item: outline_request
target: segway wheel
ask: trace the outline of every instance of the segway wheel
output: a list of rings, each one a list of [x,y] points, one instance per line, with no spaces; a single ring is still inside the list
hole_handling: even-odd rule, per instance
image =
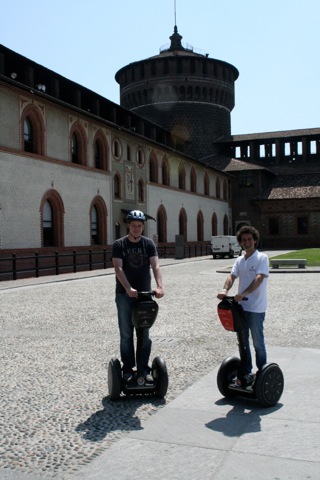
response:
[[[155,395],[160,398],[164,398],[167,392],[168,386],[168,376],[167,369],[165,361],[161,356],[158,356],[153,359],[152,366],[152,375],[154,379],[155,383]]]
[[[275,363],[271,363],[263,366],[260,372],[257,373],[255,384],[255,393],[258,401],[261,406],[266,407],[274,406],[279,400],[282,394],[284,387],[284,379],[283,374],[279,366]]]
[[[112,400],[117,400],[120,398],[121,390],[121,383],[122,378],[121,365],[119,360],[115,357],[113,357],[110,361],[108,367],[108,382],[109,398]]]
[[[227,398],[233,397],[238,393],[234,390],[229,389],[229,386],[232,382],[234,378],[236,378],[238,370],[240,366],[240,359],[236,357],[228,357],[223,360],[218,371],[217,376],[217,385],[220,392],[223,396]]]

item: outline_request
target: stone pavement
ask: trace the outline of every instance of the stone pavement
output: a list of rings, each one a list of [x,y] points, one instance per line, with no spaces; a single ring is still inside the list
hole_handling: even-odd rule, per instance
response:
[[[147,400],[139,405],[133,398],[113,406],[104,398],[101,411],[101,393],[105,387],[105,370],[99,367],[100,359],[115,346],[109,338],[100,353],[100,338],[105,319],[105,307],[110,308],[114,300],[107,298],[100,308],[98,303],[105,285],[113,285],[113,272],[90,272],[67,276],[0,282],[0,299],[2,310],[3,364],[8,354],[12,354],[5,370],[1,365],[0,420],[0,480],[45,480],[52,478],[63,480],[93,479],[100,480],[133,480],[143,478],[147,480],[187,479],[196,480],[285,480],[318,479],[320,475],[319,446],[320,422],[318,413],[320,396],[318,307],[315,303],[319,282],[318,269],[308,269],[304,272],[313,275],[295,275],[293,271],[280,271],[285,275],[274,275],[269,288],[276,304],[287,295],[292,303],[286,319],[274,304],[269,307],[276,328],[275,334],[269,329],[270,345],[268,351],[270,361],[278,363],[284,373],[285,385],[284,392],[278,404],[271,408],[262,408],[252,399],[223,399],[216,386],[216,376],[221,355],[235,354],[235,341],[232,333],[226,350],[225,336],[220,325],[212,335],[211,309],[201,303],[201,320],[192,311],[190,316],[197,331],[195,338],[192,331],[185,332],[181,326],[196,298],[190,290],[181,291],[181,277],[186,284],[194,282],[206,301],[210,285],[221,286],[225,276],[212,272],[212,264],[223,274],[230,270],[230,260],[216,261],[199,258],[182,261],[191,265],[187,271],[179,260],[161,259],[167,286],[180,292],[180,301],[171,315],[175,319],[181,315],[175,326],[165,302],[160,306],[168,318],[168,324],[157,324],[158,335],[181,338],[173,348],[162,343],[161,348],[170,358],[168,402],[163,405]],[[23,467],[22,458],[27,456],[26,464],[35,467],[33,472]],[[205,336],[216,352],[206,349]],[[301,318],[304,310],[312,320],[305,328],[308,318]],[[205,358],[210,355],[208,370],[203,366]],[[52,312],[52,305],[59,306],[62,312]],[[114,421],[105,425],[106,418],[114,415]],[[191,339],[182,339],[184,334],[191,334]],[[86,419],[75,428],[76,420]],[[167,303],[174,301],[168,292]],[[195,365],[202,366],[198,376]],[[204,315],[210,315],[210,320],[204,322]],[[108,326],[107,337],[114,331]],[[63,462],[70,465],[63,471]],[[292,324],[297,331],[293,337]]]
[[[268,480],[274,479],[285,480],[320,479],[320,449],[319,445],[320,431],[319,405],[320,391],[320,350],[289,348],[269,348],[269,357],[281,366],[285,380],[284,392],[278,404],[270,408],[262,408],[253,400],[235,398],[230,401],[222,398],[216,386],[216,368],[202,378],[169,404],[141,425],[141,430],[129,434],[126,438],[122,439],[77,474],[77,479],[96,480],[114,479],[119,480],[137,480],[143,478],[150,480],[232,480]]]

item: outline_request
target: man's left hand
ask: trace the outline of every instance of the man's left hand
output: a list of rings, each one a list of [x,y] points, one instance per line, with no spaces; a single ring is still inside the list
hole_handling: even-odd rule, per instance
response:
[[[156,298],[161,298],[165,295],[164,294],[163,288],[160,288],[158,287],[153,290],[153,291],[155,295]]]

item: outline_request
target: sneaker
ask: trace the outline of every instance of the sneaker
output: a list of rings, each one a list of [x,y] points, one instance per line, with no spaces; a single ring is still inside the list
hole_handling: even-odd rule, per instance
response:
[[[153,383],[154,381],[153,376],[151,374],[147,374],[146,376],[145,374],[145,382],[148,383]]]
[[[255,379],[255,374],[251,373],[245,376],[245,378],[247,385],[252,385],[254,383]]]
[[[128,385],[133,383],[133,375],[130,373],[126,373],[123,375],[123,379],[124,383]]]

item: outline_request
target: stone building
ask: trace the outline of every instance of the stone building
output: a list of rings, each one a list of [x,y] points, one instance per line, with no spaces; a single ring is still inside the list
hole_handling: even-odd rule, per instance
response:
[[[241,224],[253,224],[260,230],[264,248],[296,248],[320,246],[320,129],[261,133],[246,135],[231,135],[230,116],[235,103],[234,84],[239,74],[236,68],[226,62],[209,58],[208,54],[195,53],[192,47],[182,45],[182,37],[175,26],[169,48],[163,48],[158,55],[126,65],[116,73],[116,79],[120,86],[120,98],[122,106],[176,133],[182,138],[184,150],[200,162],[232,175],[232,223],[231,232],[235,234]]]
[[[184,47],[181,42],[182,38],[175,25],[170,45],[161,49],[160,54],[149,58],[132,63],[122,68],[116,73],[115,77],[120,86],[120,104],[127,109],[164,127],[174,134],[179,135],[183,142],[181,146],[185,153],[198,160],[206,157],[216,151],[215,142],[223,137],[231,134],[231,120],[230,115],[235,103],[234,92],[234,84],[239,74],[235,67],[226,62],[211,58],[206,54],[196,53],[191,45]]]
[[[147,222],[145,233],[160,242],[174,244],[176,235],[183,235],[186,242],[208,242],[212,234],[228,233],[232,224],[230,202],[230,175],[203,164],[178,149],[182,142],[178,135],[116,104],[1,45],[0,53],[0,251],[3,255],[13,251],[23,252],[55,250],[60,252],[77,249],[100,248],[111,245],[114,239],[126,234],[125,211],[138,207],[155,219]]]
[[[237,69],[226,62],[195,52],[191,46],[183,47],[176,25],[169,45],[154,56],[125,66],[116,73],[116,79],[120,85],[121,106],[0,45],[0,256],[13,251],[65,251],[97,249],[111,245],[114,239],[126,233],[125,211],[138,207],[157,221],[147,221],[145,232],[161,244],[174,244],[177,235],[183,235],[186,242],[209,242],[211,235],[235,233],[241,224],[253,224],[261,231],[263,248],[300,248],[320,245],[320,129],[236,135],[231,134],[231,112],[235,104],[234,85],[239,73]]]
[[[232,197],[238,201],[232,203],[233,227],[235,232],[241,224],[252,224],[257,226],[261,233],[263,247],[293,249],[316,247],[320,247],[320,128],[245,135],[236,135],[223,139],[220,144],[224,156],[213,162],[216,168],[229,173],[233,176],[232,187]]]

